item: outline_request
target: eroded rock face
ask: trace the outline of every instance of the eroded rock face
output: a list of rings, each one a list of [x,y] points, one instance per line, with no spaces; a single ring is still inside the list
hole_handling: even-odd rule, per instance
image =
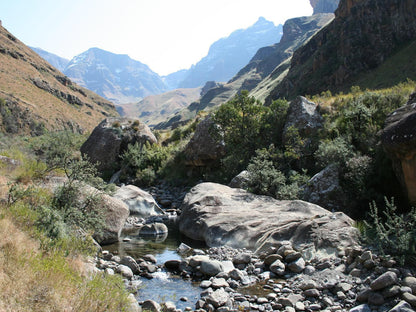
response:
[[[126,150],[129,144],[145,144],[146,142],[153,143],[158,141],[148,126],[136,119],[113,117],[104,120],[95,128],[86,142],[82,145],[81,150],[82,154],[87,155],[92,163],[99,163],[97,168],[100,172],[107,171],[113,171],[115,168],[120,155]]]
[[[225,151],[224,143],[219,140],[215,138],[212,132],[215,125],[210,117],[208,117],[199,123],[193,136],[185,148],[185,153],[188,165],[192,166],[201,167],[211,164],[219,159],[224,155]]]
[[[395,172],[401,184],[407,192],[408,197],[411,204],[416,204],[416,104],[415,93],[411,95],[411,96],[407,105],[403,106],[392,113],[387,117],[381,138],[383,146],[390,158],[392,159]]]
[[[313,8],[313,14],[324,13],[333,13],[338,8],[339,0],[310,0],[311,5]]]
[[[192,239],[205,241],[208,246],[214,246],[227,245],[240,248],[245,247],[260,250],[275,244],[280,241],[287,240],[291,241],[294,247],[300,250],[309,250],[312,256],[318,252],[322,254],[332,254],[345,247],[355,245],[356,230],[351,225],[353,220],[342,213],[332,213],[316,205],[302,201],[279,201],[270,197],[255,195],[240,189],[234,189],[223,185],[212,183],[203,183],[192,188],[185,198],[182,207],[182,213],[179,220],[179,227],[181,232]]]

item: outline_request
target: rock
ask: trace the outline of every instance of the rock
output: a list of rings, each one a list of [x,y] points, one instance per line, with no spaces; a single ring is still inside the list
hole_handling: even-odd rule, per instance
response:
[[[215,289],[229,287],[229,285],[224,278],[213,278],[211,281],[211,287]]]
[[[399,303],[390,310],[388,311],[391,312],[414,312],[414,311],[409,304],[405,301],[400,301]]]
[[[384,298],[380,293],[376,292],[371,292],[369,295],[368,300],[368,304],[373,305],[379,306],[385,303]]]
[[[127,298],[128,303],[127,304],[127,311],[125,312],[141,312],[141,310],[139,305],[134,295],[133,294],[129,294]]]
[[[162,310],[160,305],[156,302],[152,300],[147,300],[143,302],[141,306],[143,311],[156,312],[160,312]]]
[[[241,188],[245,189],[250,179],[250,173],[246,170],[245,170],[241,172],[236,176],[232,179],[228,186],[232,188]]]
[[[131,185],[119,187],[113,196],[121,200],[126,203],[130,210],[130,214],[135,215],[139,217],[145,218],[157,215],[164,214],[164,212],[157,204],[151,195],[138,187]]]
[[[88,156],[89,160],[93,163],[98,163],[97,169],[101,172],[108,171],[114,171],[114,165],[118,162],[121,155],[126,151],[129,144],[144,144],[147,142],[152,143],[157,143],[157,139],[153,134],[148,126],[136,119],[115,117],[111,117],[103,120],[93,131],[89,137],[81,147],[81,153]]]
[[[382,132],[381,139],[384,148],[388,155],[393,160],[393,169],[408,197],[411,204],[416,204],[416,127],[416,101],[409,101],[410,103],[396,110],[387,117],[385,122],[385,126]]]
[[[342,212],[334,214],[316,205],[300,201],[281,201],[265,196],[255,195],[240,189],[234,189],[223,185],[212,183],[201,183],[190,190],[186,196],[181,207],[182,213],[179,218],[179,228],[181,232],[192,239],[205,241],[210,246],[228,245],[239,248],[254,248],[260,252],[263,248],[275,245],[282,240],[290,240],[295,248],[299,250],[309,248],[311,257],[315,255],[313,251],[317,249],[327,254],[336,254],[339,248],[356,245],[357,230],[350,225],[354,222]]]
[[[236,265],[241,264],[247,264],[251,262],[251,254],[247,253],[240,253],[235,256],[232,261],[234,262],[232,263]]]
[[[181,260],[169,260],[164,263],[165,268],[170,271],[178,271],[179,269],[180,263],[181,265]]]
[[[210,276],[214,276],[223,271],[223,270],[222,266],[220,262],[216,260],[204,260],[203,262],[202,260],[200,267],[200,271],[204,274]]]
[[[190,166],[199,167],[204,167],[216,162],[224,155],[225,151],[225,147],[223,142],[217,139],[212,135],[212,131],[216,126],[209,115],[197,125],[195,132],[191,139],[184,149],[184,153],[186,158],[186,164]]]
[[[264,264],[266,265],[270,265],[277,260],[283,260],[283,257],[281,255],[277,254],[270,254],[272,255],[268,255],[264,260]]]
[[[129,215],[129,210],[126,204],[120,200],[110,196],[106,194],[101,193],[93,187],[87,187],[82,189],[89,193],[100,194],[99,200],[99,205],[103,212],[105,221],[104,222],[104,228],[102,232],[94,235],[94,239],[101,245],[110,244],[119,241],[121,232],[123,228],[127,218]]]
[[[308,289],[303,292],[303,295],[306,297],[318,298],[320,296],[320,292],[316,289]]]
[[[234,269],[229,272],[230,279],[231,278],[238,281],[243,280],[244,276],[244,275],[242,271],[238,269]]]
[[[118,265],[116,268],[116,272],[120,274],[124,277],[128,279],[131,279],[133,276],[134,275],[133,272],[128,266],[124,265]]]
[[[279,303],[280,303],[285,307],[294,307],[296,303],[304,300],[304,298],[302,295],[296,294],[291,294],[286,297],[283,297],[279,298]]]
[[[217,289],[211,294],[206,297],[206,301],[208,304],[212,304],[215,308],[217,308],[226,304],[230,297],[229,298],[229,294],[222,289]]]
[[[386,288],[382,291],[382,296],[385,298],[389,298],[397,296],[401,291],[401,287],[397,285],[393,285]]]
[[[139,233],[141,235],[161,235],[166,234],[168,233],[168,229],[166,225],[163,223],[152,223],[150,224],[146,224],[141,227]]]
[[[183,254],[190,252],[192,249],[191,247],[184,243],[181,243],[177,249],[178,253]]]
[[[370,307],[366,304],[362,304],[362,305],[357,306],[349,310],[349,312],[370,312],[372,311]]]
[[[168,301],[164,303],[164,307],[167,312],[176,312],[176,306],[173,302],[169,301]]]
[[[123,256],[125,257],[121,258],[120,264],[127,266],[131,269],[134,274],[140,274],[140,268],[136,261],[130,256]]]
[[[278,275],[284,275],[285,271],[286,268],[284,263],[282,261],[278,260],[277,260],[271,264],[270,267],[270,271]]]
[[[212,284],[211,281],[207,280],[205,280],[200,283],[200,287],[206,289],[210,287],[211,287]]]
[[[389,286],[397,283],[398,281],[398,279],[396,273],[389,271],[381,275],[370,284],[371,289],[374,290],[380,290]]]
[[[156,264],[157,262],[157,260],[155,256],[151,254],[147,254],[143,256],[142,255],[143,260]]]
[[[403,285],[411,288],[413,294],[416,294],[416,278],[412,276],[408,276],[403,279]]]
[[[288,269],[295,273],[299,273],[303,271],[305,268],[305,260],[302,258],[300,258],[292,262],[287,265]]]
[[[347,196],[340,185],[339,174],[339,170],[337,165],[331,164],[315,175],[307,182],[302,191],[301,198],[306,201],[312,203],[319,205],[329,210],[340,211],[338,210],[346,211],[347,206],[346,201]]]
[[[403,293],[402,295],[402,299],[404,300],[408,303],[414,308],[416,308],[416,296],[410,293]]]
[[[198,266],[200,266],[202,261],[210,261],[210,260],[209,256],[203,255],[196,255],[188,258],[188,262],[191,267],[196,268]]]
[[[310,3],[313,8],[313,14],[324,13],[332,13],[338,8],[339,0],[310,0]]]

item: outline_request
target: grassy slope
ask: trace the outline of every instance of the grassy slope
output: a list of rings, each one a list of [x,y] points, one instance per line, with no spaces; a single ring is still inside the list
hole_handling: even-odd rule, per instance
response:
[[[61,80],[65,81],[66,77],[11,34],[4,28],[0,26],[0,97],[17,103],[22,110],[29,110],[33,118],[45,125],[47,129],[62,129],[72,123],[88,131],[92,130],[105,116],[117,114],[112,103],[100,97],[92,92],[73,84],[69,81],[62,83]],[[76,97],[82,102],[82,105],[71,104],[66,100],[42,89],[36,86],[33,82],[34,79],[45,82],[50,88],[62,93]]]

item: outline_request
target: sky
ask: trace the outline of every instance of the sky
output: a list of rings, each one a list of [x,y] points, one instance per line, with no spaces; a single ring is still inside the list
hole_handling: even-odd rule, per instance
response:
[[[227,36],[235,30],[250,27],[262,16],[278,25],[290,18],[311,15],[312,9],[308,0],[147,0],[0,0],[0,19],[6,29],[27,45],[40,48],[65,58],[70,59],[92,47],[97,47],[118,54],[128,54],[131,58],[146,64],[159,75],[166,75],[181,69],[187,69],[207,55],[210,45],[219,39]]]

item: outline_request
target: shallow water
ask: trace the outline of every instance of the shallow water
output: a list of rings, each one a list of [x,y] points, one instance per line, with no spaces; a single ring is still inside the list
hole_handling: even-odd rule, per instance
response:
[[[178,247],[182,242],[194,248],[200,248],[202,249],[206,247],[203,243],[190,240],[179,232],[175,223],[168,224],[169,234],[167,237],[139,236],[136,230],[122,233],[122,239],[126,238],[130,241],[123,241],[103,247],[107,250],[122,257],[127,255],[137,259],[147,254],[151,254],[155,256],[158,264],[162,264],[169,260],[179,259],[183,258],[176,251]],[[194,283],[188,280],[185,280],[178,276],[171,275],[168,271],[153,273],[154,278],[150,280],[143,278],[141,279],[142,283],[136,297],[138,301],[142,301],[151,299],[159,303],[170,301],[174,302],[177,308],[184,310],[188,306],[194,308],[196,302],[202,289],[199,287],[199,283]],[[180,300],[184,297],[189,298],[187,302]]]

